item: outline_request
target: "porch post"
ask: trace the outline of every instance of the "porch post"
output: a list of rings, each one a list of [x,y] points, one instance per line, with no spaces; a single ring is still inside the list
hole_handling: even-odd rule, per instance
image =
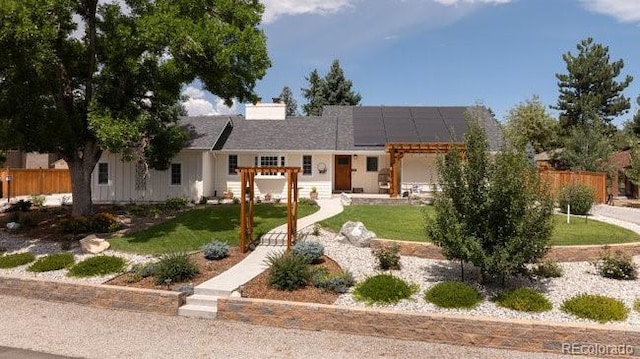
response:
[[[245,210],[246,204],[245,200],[246,184],[246,175],[247,175],[246,171],[241,169],[240,171],[241,183],[241,192],[240,196],[241,200],[240,219],[241,223],[240,224],[240,248],[242,253],[246,253],[247,249],[246,238],[247,218]]]

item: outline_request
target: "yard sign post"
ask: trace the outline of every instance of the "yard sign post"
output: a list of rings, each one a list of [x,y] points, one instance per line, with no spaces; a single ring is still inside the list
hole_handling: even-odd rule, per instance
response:
[[[253,235],[254,219],[255,175],[266,173],[270,174],[277,173],[281,173],[286,174],[287,182],[287,250],[290,250],[293,241],[297,232],[298,198],[298,175],[301,170],[301,167],[239,167],[236,171],[240,174],[241,182],[241,194],[240,199],[241,207],[240,230],[240,249],[242,253],[246,253],[250,246],[254,242]]]

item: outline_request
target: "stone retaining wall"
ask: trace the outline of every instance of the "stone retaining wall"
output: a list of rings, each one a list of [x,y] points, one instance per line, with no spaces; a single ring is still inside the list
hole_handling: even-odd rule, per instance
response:
[[[148,312],[167,315],[177,315],[179,307],[185,303],[186,293],[105,285],[97,285],[50,281],[35,279],[0,277],[0,294],[50,301],[65,302],[104,308],[127,310],[139,312]]]
[[[627,327],[589,324],[571,324],[540,322],[527,320],[515,320],[419,313],[407,313],[379,310],[342,307],[328,305],[241,298],[220,298],[218,302],[218,319],[229,320],[258,325],[311,330],[329,330],[359,335],[373,336],[459,345],[477,346],[536,352],[544,352],[560,354],[586,354],[601,356],[603,349],[613,357],[640,357],[640,329]],[[620,348],[624,349],[628,355],[620,355]]]
[[[619,250],[631,256],[640,255],[640,243],[606,245],[572,246],[555,246],[551,248],[545,257],[551,260],[562,262],[593,261],[598,260],[602,252],[607,248],[613,251]],[[412,256],[431,259],[444,259],[441,252],[440,248],[430,243],[400,241],[396,241],[380,239],[375,239],[371,241],[371,247],[375,249],[390,246],[395,243],[399,246],[401,255]]]

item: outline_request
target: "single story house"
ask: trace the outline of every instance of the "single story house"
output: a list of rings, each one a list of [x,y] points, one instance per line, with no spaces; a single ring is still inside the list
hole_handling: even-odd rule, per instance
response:
[[[326,106],[321,116],[287,117],[285,103],[274,102],[246,105],[246,115],[184,117],[180,124],[188,131],[190,140],[187,145],[172,161],[167,171],[151,171],[144,185],[137,184],[135,164],[122,161],[120,155],[104,152],[92,175],[92,198],[94,202],[129,202],[162,201],[174,197],[186,197],[196,202],[204,196],[211,197],[221,196],[227,190],[240,195],[240,178],[236,171],[237,167],[259,167],[293,166],[302,168],[298,181],[299,195],[307,198],[311,189],[316,187],[320,198],[328,198],[335,192],[378,193],[401,194],[405,189],[418,186],[428,188],[438,183],[436,168],[437,153],[445,151],[453,141],[459,144],[467,127],[465,119],[467,111],[476,111],[487,131],[491,150],[497,150],[502,137],[499,125],[487,109],[482,107]],[[286,193],[286,178],[280,173],[256,175],[256,195],[268,195],[285,197]]]
[[[623,150],[625,151],[620,151],[612,155],[609,160],[613,168],[611,175],[611,184],[610,193],[615,197],[640,198],[640,191],[637,185],[636,185],[626,176],[625,171],[630,165],[631,157],[630,150]]]

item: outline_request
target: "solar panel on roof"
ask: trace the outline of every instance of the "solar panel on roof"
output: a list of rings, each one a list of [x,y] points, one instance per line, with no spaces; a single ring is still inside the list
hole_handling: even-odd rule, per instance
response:
[[[353,109],[354,141],[354,146],[383,146],[386,142],[386,134],[384,129],[384,125],[379,108],[369,108],[357,107]]]

